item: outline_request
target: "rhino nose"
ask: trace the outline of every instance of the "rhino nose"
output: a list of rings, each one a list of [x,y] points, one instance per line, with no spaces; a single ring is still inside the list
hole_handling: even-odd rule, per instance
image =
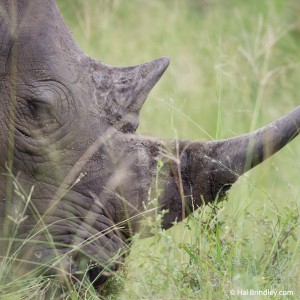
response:
[[[40,258],[36,261],[32,256],[30,259],[26,259],[27,263],[24,262],[21,267],[20,275],[31,274],[35,274],[38,276],[52,277],[64,284],[70,281],[70,280],[74,282],[83,280],[83,278],[89,278],[90,282],[96,287],[97,287],[104,283],[119,267],[119,262],[113,262],[110,264],[97,260],[95,255],[95,260],[92,260],[92,256],[88,255],[85,253],[66,250],[58,255],[52,252],[44,252],[41,254],[37,251],[32,251]]]
[[[64,266],[66,267],[63,273],[70,277],[73,280],[82,281],[83,277],[88,277],[90,281],[93,285],[94,287],[98,287],[104,283],[112,274],[113,272],[117,270],[117,266],[112,266],[112,268],[111,269],[107,269],[89,260],[85,257],[80,257],[75,260],[68,263]]]
[[[92,282],[93,286],[97,288],[98,287],[104,283],[112,274],[112,272],[108,272],[103,270],[103,268],[96,266],[90,268],[87,274],[90,281]]]
[[[105,268],[105,269],[95,262],[91,261],[88,257],[80,254],[73,258],[65,257],[61,262],[59,268],[61,270],[55,273],[60,277],[61,281],[65,281],[66,276],[70,278],[74,281],[82,281],[83,277],[88,277],[91,283],[96,287],[101,285],[111,276],[112,272],[114,272],[118,269],[118,265],[113,265],[109,268]]]

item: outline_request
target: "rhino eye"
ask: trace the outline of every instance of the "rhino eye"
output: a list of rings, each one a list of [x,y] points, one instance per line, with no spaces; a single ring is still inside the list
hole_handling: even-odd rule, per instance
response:
[[[31,100],[27,102],[28,107],[30,112],[34,118],[46,118],[50,116],[51,114],[51,109],[50,105],[41,101]]]

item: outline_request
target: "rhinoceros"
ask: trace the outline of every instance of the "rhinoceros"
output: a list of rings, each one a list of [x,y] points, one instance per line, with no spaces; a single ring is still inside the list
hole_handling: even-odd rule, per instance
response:
[[[147,226],[143,226],[143,219],[163,211],[162,227],[167,229],[184,218],[204,204],[223,199],[229,189],[239,176],[259,164],[279,150],[300,133],[300,106],[274,122],[256,131],[226,140],[198,141],[163,139],[135,134],[139,123],[139,113],[147,96],[169,65],[169,59],[164,57],[141,65],[126,67],[118,67],[106,65],[87,56],[75,42],[56,5],[55,0],[1,0],[0,5],[0,192],[1,249],[14,249],[15,259],[26,272],[36,268],[39,273],[51,275],[66,273],[76,277],[82,269],[88,269],[89,278],[97,286],[105,281],[111,272],[117,269],[122,259],[122,248],[129,244],[132,236],[142,230],[147,236]]]

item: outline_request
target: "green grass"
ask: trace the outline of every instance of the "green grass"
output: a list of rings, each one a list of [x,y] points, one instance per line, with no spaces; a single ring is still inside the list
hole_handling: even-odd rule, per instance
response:
[[[59,0],[58,3],[76,39],[85,52],[107,64],[122,65],[138,64],[166,55],[171,59],[170,67],[149,97],[142,110],[138,133],[162,137],[201,140],[232,137],[260,127],[276,119],[298,105],[300,101],[300,22],[300,4],[295,0],[250,1],[234,0],[219,1],[143,0]],[[135,235],[133,246],[123,269],[104,286],[102,299],[270,299],[262,296],[230,296],[230,290],[262,290],[293,291],[293,296],[279,296],[275,299],[300,299],[300,264],[299,225],[300,187],[299,183],[300,161],[300,142],[298,138],[273,157],[242,177],[232,188],[227,201],[215,207],[204,207],[185,221],[166,231],[159,229],[161,215],[152,225],[155,236],[146,240]],[[61,286],[53,281],[42,282],[40,278],[32,279],[27,277],[10,281],[4,280],[12,271],[12,252],[3,263],[0,274],[0,299],[50,299]],[[67,286],[64,299],[97,299],[100,295],[85,282],[81,286]]]

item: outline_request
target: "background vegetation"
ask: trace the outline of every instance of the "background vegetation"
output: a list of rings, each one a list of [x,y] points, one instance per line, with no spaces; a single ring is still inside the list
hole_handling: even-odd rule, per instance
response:
[[[300,93],[300,3],[295,0],[250,1],[234,0],[219,1],[197,0],[58,0],[58,4],[76,39],[85,52],[107,64],[120,65],[133,65],[143,63],[164,55],[171,59],[170,67],[149,97],[142,110],[139,134],[173,138],[208,140],[231,137],[260,127],[274,120],[299,105]],[[206,207],[184,222],[167,231],[159,230],[159,217],[153,227],[154,237],[143,241],[136,236],[132,251],[126,261],[125,266],[103,289],[104,299],[246,299],[250,296],[232,296],[229,291],[248,290],[260,290],[293,291],[294,296],[276,297],[276,299],[300,299],[300,247],[299,243],[300,169],[300,144],[297,138],[282,151],[240,179],[231,190],[227,202],[214,207]],[[91,289],[87,291],[79,288],[69,292],[65,297],[71,299],[97,299],[97,293]],[[42,297],[43,293],[30,293],[28,289],[20,298]],[[258,296],[250,299],[260,299],[264,297]]]

